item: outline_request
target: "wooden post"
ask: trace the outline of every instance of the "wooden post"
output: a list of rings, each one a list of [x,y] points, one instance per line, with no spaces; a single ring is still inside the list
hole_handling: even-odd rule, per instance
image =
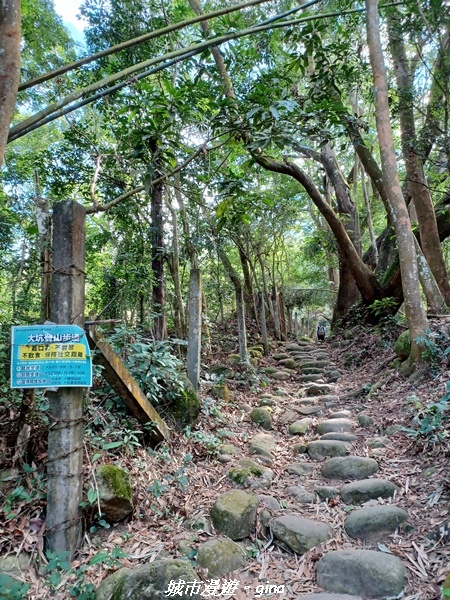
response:
[[[46,528],[47,546],[50,551],[58,553],[68,552],[70,560],[81,544],[82,536],[81,508],[83,476],[83,438],[84,434],[83,413],[83,388],[60,388],[49,393],[50,404],[49,417],[47,480],[47,511]],[[53,212],[53,267],[51,289],[51,320],[57,324],[74,324],[84,327],[85,233],[85,208],[71,200],[55,204]]]
[[[264,350],[264,354],[266,357],[269,353],[269,346],[268,342],[266,321],[265,308],[264,297],[262,292],[258,292],[258,300],[260,320],[261,333]]]
[[[199,269],[192,269],[190,273],[188,307],[189,320],[188,331],[187,371],[187,375],[195,390],[198,391],[200,374],[201,342],[201,335],[202,331],[201,327],[202,305],[202,288],[201,273]]]

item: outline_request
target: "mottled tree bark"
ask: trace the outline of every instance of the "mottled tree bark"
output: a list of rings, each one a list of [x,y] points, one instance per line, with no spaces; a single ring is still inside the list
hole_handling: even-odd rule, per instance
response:
[[[402,149],[407,178],[407,186],[416,211],[419,226],[421,247],[424,256],[448,305],[450,305],[450,286],[442,253],[435,214],[430,192],[426,181],[422,160],[416,147],[416,132],[413,105],[413,82],[402,35],[396,19],[396,12],[388,11],[388,26],[389,42],[395,70],[396,79],[399,95],[399,115],[401,130]]]
[[[21,16],[20,12],[21,4],[21,0],[1,0],[0,3],[0,168],[3,164],[5,149],[9,131],[9,127],[13,116],[20,75],[20,54],[21,32]]]
[[[396,233],[405,302],[405,310],[407,322],[411,338],[411,352],[409,362],[409,367],[412,372],[417,365],[423,363],[422,348],[415,340],[424,336],[427,328],[427,320],[424,308],[421,301],[417,261],[412,230],[407,207],[403,194],[397,170],[396,157],[390,120],[387,77],[381,41],[378,17],[378,0],[366,0],[366,19],[367,39],[374,81],[375,103],[375,113],[383,176],[383,182],[393,224]]]

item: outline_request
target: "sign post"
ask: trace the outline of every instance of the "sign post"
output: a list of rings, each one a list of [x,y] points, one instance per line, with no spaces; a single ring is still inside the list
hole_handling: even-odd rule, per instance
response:
[[[60,375],[54,377],[60,381],[58,390],[50,392],[47,480],[47,509],[46,528],[47,548],[55,553],[69,552],[69,560],[82,543],[82,515],[80,505],[82,500],[84,439],[83,402],[83,387],[87,382],[81,382],[83,369],[81,365],[82,358],[71,354],[84,351],[78,347],[80,340],[73,339],[74,349],[62,349],[58,342],[44,352],[43,362],[55,359],[47,356],[46,352],[69,352],[71,356],[64,356],[65,364]],[[85,280],[85,208],[71,200],[55,204],[53,212],[53,223],[51,295],[50,321],[66,327],[66,335],[77,334],[80,328],[84,329]],[[42,369],[42,378],[53,376],[47,370]],[[79,326],[75,332],[69,328],[75,325]],[[71,345],[72,339],[66,345]]]

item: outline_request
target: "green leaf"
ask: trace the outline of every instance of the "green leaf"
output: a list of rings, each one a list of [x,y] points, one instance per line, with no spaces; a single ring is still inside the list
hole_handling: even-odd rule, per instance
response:
[[[279,120],[279,113],[276,107],[272,105],[269,109],[272,115],[275,119],[275,120]]]
[[[116,441],[118,442],[111,442],[103,445],[101,449],[106,450],[118,448],[122,446],[124,444],[120,441]]]
[[[98,497],[97,491],[95,489],[91,488],[88,490],[87,497],[90,504],[94,504],[96,501]]]
[[[101,453],[95,453],[90,461],[95,462],[102,456]]]
[[[104,551],[102,551],[93,556],[89,561],[90,566],[104,563],[108,561],[110,557],[108,553]]]

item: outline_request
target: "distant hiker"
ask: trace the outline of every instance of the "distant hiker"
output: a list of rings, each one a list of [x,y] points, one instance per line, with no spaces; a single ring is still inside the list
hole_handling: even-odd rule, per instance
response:
[[[317,335],[318,341],[324,341],[325,339],[326,334],[326,330],[324,326],[323,325],[319,325],[317,328]]]

